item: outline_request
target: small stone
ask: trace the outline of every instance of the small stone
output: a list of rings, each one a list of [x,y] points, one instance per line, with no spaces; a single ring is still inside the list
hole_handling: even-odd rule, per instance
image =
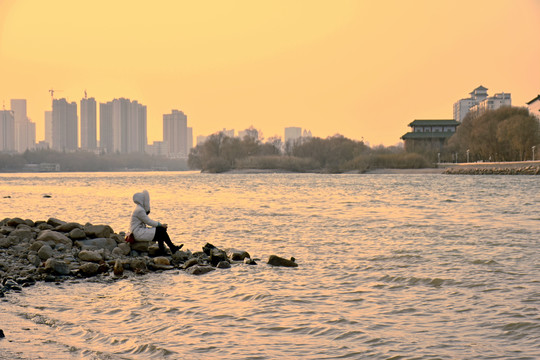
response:
[[[69,266],[63,261],[52,258],[48,258],[45,264],[45,270],[53,272],[62,275],[68,275],[70,272]]]
[[[113,271],[114,275],[119,277],[123,275],[124,270],[122,262],[118,259],[115,262],[113,269]]]
[[[245,258],[244,260],[244,264],[249,265],[257,265],[256,261],[250,258]]]
[[[161,257],[156,257],[153,259],[155,264],[160,265],[170,265],[170,262],[168,258],[167,257],[159,256]]]
[[[187,269],[198,264],[199,262],[197,258],[192,258],[190,259],[184,263],[183,268],[186,269]]]
[[[147,270],[146,262],[142,259],[133,259],[130,264],[130,267],[135,273],[140,274],[145,273]]]
[[[91,262],[86,262],[81,265],[79,269],[79,272],[83,275],[88,277],[97,275],[99,268],[99,264]]]
[[[126,256],[129,255],[129,254],[131,250],[131,246],[125,242],[123,243],[118,244],[117,248],[121,250],[122,255]]]

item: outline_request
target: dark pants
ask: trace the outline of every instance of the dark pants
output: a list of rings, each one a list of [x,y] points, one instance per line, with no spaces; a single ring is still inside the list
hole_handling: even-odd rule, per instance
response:
[[[172,253],[176,252],[176,247],[172,242],[166,230],[166,228],[159,226],[157,227],[156,228],[156,232],[153,241],[157,241],[158,243],[159,248],[162,253],[165,253],[164,243],[166,243],[169,248],[170,248]]]

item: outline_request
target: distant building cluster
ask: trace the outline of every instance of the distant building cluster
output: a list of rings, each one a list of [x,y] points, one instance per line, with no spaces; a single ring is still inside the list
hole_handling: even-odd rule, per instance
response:
[[[52,100],[52,111],[45,111],[45,140],[36,144],[36,135],[35,124],[28,119],[26,113],[26,99],[11,99],[11,110],[4,109],[0,111],[0,151],[11,153],[23,152],[27,150],[49,148],[60,151],[75,151],[79,149],[98,152],[139,153],[148,153],[173,157],[186,158],[193,145],[193,129],[187,126],[187,117],[182,111],[172,110],[172,114],[163,114],[163,141],[147,145],[147,107],[139,102],[124,98],[115,99],[111,101],[99,104],[99,142],[97,137],[98,132],[97,101],[93,98],[88,98],[85,92],[85,96],[80,102],[80,113],[76,102],[69,102],[64,98]]]
[[[511,106],[511,93],[499,93],[489,97],[487,91],[488,89],[482,86],[479,86],[471,92],[469,98],[461,99],[454,103],[453,112],[454,120],[461,122],[469,112],[476,112],[481,113],[490,110],[495,110],[503,106]]]

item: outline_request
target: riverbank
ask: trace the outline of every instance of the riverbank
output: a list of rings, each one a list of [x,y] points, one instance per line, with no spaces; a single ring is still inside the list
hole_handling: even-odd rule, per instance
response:
[[[225,269],[236,263],[250,265],[257,264],[247,251],[234,249],[222,250],[208,243],[199,252],[183,251],[161,253],[157,243],[149,241],[137,241],[133,243],[126,243],[124,233],[115,233],[109,225],[93,225],[89,223],[83,225],[51,218],[46,221],[36,221],[18,218],[6,218],[0,222],[0,298],[8,291],[20,291],[23,287],[32,285],[39,281],[59,282],[71,279],[96,277],[105,278],[119,278],[133,274],[144,274],[148,272],[179,269],[193,275],[200,275],[213,271],[218,268]],[[292,261],[271,255],[267,264],[277,266],[298,266]]]
[[[443,174],[458,175],[540,175],[540,161],[526,161],[522,162],[500,162],[478,163],[448,164],[443,164],[444,168]]]

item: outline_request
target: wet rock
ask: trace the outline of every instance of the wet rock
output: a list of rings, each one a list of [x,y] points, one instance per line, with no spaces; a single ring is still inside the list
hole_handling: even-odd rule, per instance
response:
[[[124,268],[122,263],[118,258],[115,262],[113,269],[113,271],[114,275],[118,277],[122,276],[124,272]]]
[[[228,261],[228,258],[226,252],[220,249],[216,248],[212,248],[210,251],[210,262],[212,266],[217,266],[217,264],[223,261]]]
[[[268,260],[268,264],[275,266],[292,267],[298,267],[298,265],[293,257],[292,256],[290,260],[277,256],[278,255],[270,255],[269,259]]]
[[[168,258],[166,257],[161,256],[159,257],[155,257],[153,260],[155,264],[160,265],[170,265],[170,262]]]
[[[117,244],[120,244],[125,243],[125,235],[117,234],[111,234],[110,237],[111,238],[117,242]]]
[[[249,258],[245,258],[244,260],[244,264],[249,265],[257,265],[256,261],[253,259]]]
[[[196,266],[192,266],[187,269],[186,272],[192,275],[202,275],[210,272],[215,270],[215,268],[210,266],[208,266],[194,265]]]
[[[114,248],[111,254],[112,257],[114,258],[118,258],[124,256],[123,252],[122,251],[119,247],[115,247],[117,248]]]
[[[71,249],[72,245],[72,240],[67,237],[63,234],[62,233],[51,230],[43,230],[45,231],[41,231],[37,238],[37,241],[40,241],[54,244],[55,245],[61,243],[59,244],[63,244],[67,247],[65,248]]]
[[[209,243],[206,243],[203,247],[202,249],[205,254],[209,256],[210,256],[211,250],[217,247]]]
[[[54,253],[53,249],[48,244],[44,244],[39,250],[37,254],[38,258],[44,261],[52,257],[53,257]]]
[[[70,274],[70,270],[68,264],[61,260],[58,260],[53,258],[49,258],[45,263],[45,270],[61,275],[66,275]]]
[[[117,244],[113,239],[107,238],[92,238],[94,239],[80,240],[76,241],[74,244],[84,250],[92,250],[105,249],[112,253]]]
[[[78,256],[80,260],[90,262],[99,262],[103,260],[103,255],[97,251],[85,250],[83,250],[79,252]]]
[[[184,263],[183,268],[184,269],[186,269],[199,264],[199,260],[196,258],[191,258]]]
[[[188,251],[184,251],[178,250],[180,251],[175,252],[172,256],[173,261],[178,263],[180,262],[184,262],[188,260],[192,257],[192,254]]]
[[[82,264],[79,268],[79,273],[80,273],[84,276],[88,277],[97,275],[99,270],[99,264],[92,262],[87,262]]]
[[[86,233],[80,228],[74,228],[69,232],[68,237],[72,239],[73,240],[82,240],[86,239]]]
[[[2,329],[0,329],[0,338],[5,338],[5,335]]]
[[[54,228],[55,228],[66,223],[67,222],[54,218],[50,218],[47,220],[47,224],[48,224]]]
[[[114,232],[112,228],[108,225],[94,225],[88,224],[84,226],[84,230],[87,236],[87,237],[94,238],[110,238],[111,234],[115,233]]]
[[[231,264],[227,261],[220,261],[216,266],[217,268],[224,269],[231,268]]]
[[[227,251],[227,255],[230,260],[237,261],[242,261],[246,258],[250,258],[251,257],[249,253],[246,251],[235,249],[230,249]]]
[[[68,233],[75,229],[83,229],[83,226],[80,224],[73,222],[69,222],[64,224],[63,224],[55,228],[55,230],[61,232]]]
[[[130,268],[136,273],[141,274],[146,272],[147,271],[147,267],[146,263],[143,259],[137,258],[135,259],[133,259],[130,264]]]

